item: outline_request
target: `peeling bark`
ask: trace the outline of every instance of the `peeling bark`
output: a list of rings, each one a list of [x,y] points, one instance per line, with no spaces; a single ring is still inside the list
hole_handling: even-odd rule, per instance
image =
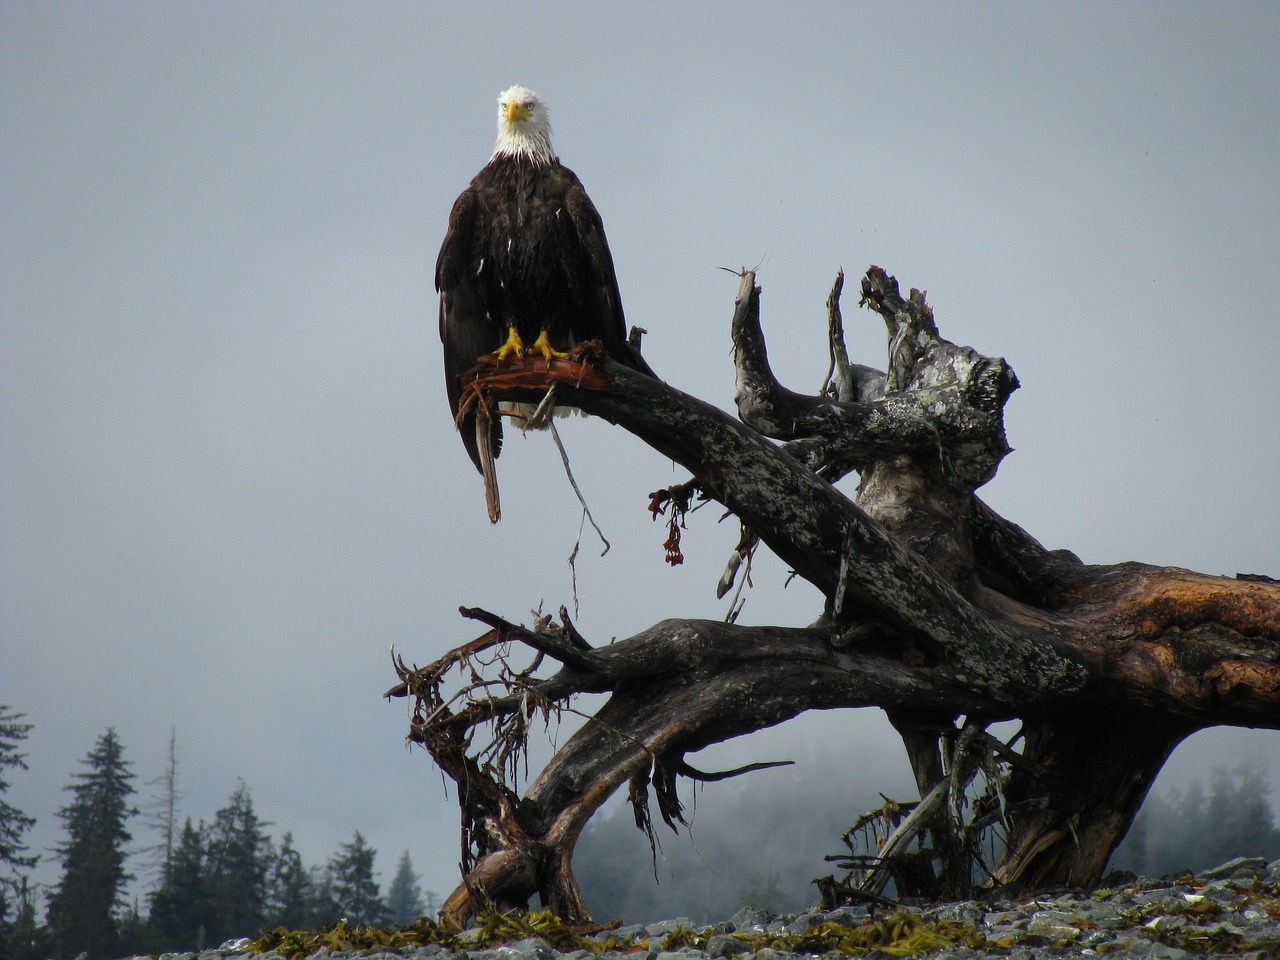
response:
[[[861,281],[862,304],[883,317],[890,342],[885,374],[850,362],[844,348],[839,277],[827,304],[831,365],[823,389],[811,397],[780,386],[769,367],[753,273],[744,272],[731,321],[739,419],[583,346],[569,361],[481,362],[463,403],[538,402],[554,384],[557,399],[619,425],[693,474],[681,495],[700,492],[729,508],[744,524],[743,540],[718,589],[727,593],[757,538],[824,594],[824,607],[810,627],[751,627],[697,620],[667,620],[624,640],[593,648],[564,613],[524,628],[485,611],[463,610],[490,631],[423,668],[396,663],[401,682],[391,693],[413,701],[410,734],[458,784],[463,817],[463,882],[446,903],[444,914],[460,924],[481,905],[522,906],[534,894],[567,919],[584,920],[589,910],[571,870],[573,849],[584,825],[608,796],[626,783],[639,826],[651,833],[650,795],[672,828],[684,822],[675,786],[679,777],[709,778],[685,764],[685,754],[816,709],[882,706],[902,736],[922,795],[936,798],[919,822],[934,838],[940,892],[955,892],[969,882],[970,825],[960,823],[960,792],[977,772],[989,777],[1006,805],[1008,850],[990,878],[1039,885],[1095,883],[1171,749],[1195,729],[1223,723],[1280,729],[1280,585],[1263,577],[1229,579],[1133,563],[1098,567],[1046,547],[976,497],[1008,453],[1002,409],[1019,382],[1007,362],[943,340],[923,293],[901,294],[893,277],[873,266]],[[611,695],[520,796],[510,785],[533,721],[552,722],[574,695],[589,692]],[[1023,721],[1020,750],[980,734],[986,723],[1013,718]],[[831,484],[853,470],[862,480],[852,500]],[[537,652],[533,667],[516,669],[511,644]]]

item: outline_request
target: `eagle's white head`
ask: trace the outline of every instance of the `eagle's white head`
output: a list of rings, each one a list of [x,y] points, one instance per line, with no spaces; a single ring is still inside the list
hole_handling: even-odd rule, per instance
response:
[[[523,157],[541,163],[548,163],[556,159],[551,143],[551,132],[547,108],[543,100],[535,92],[515,84],[499,95],[498,132],[493,156]]]

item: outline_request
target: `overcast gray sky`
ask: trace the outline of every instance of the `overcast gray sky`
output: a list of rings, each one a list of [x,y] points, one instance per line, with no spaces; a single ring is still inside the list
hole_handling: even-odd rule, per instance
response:
[[[573,601],[569,565],[581,514],[549,437],[512,438],[500,462],[505,520],[490,528],[478,479],[453,431],[444,398],[431,271],[451,203],[491,152],[498,91],[519,81],[548,100],[560,157],[583,178],[607,225],[629,321],[646,327],[645,356],[674,385],[731,409],[728,323],[737,279],[716,268],[757,264],[773,366],[792,388],[814,391],[825,373],[824,300],[839,265],[855,277],[872,262],[928,293],[944,336],[1008,359],[1024,384],[1006,408],[1012,453],[983,496],[1043,541],[1101,563],[1133,559],[1218,573],[1280,573],[1280,432],[1275,358],[1280,351],[1280,7],[1273,3],[919,4],[568,4],[4,2],[0,6],[0,697],[36,725],[9,800],[39,818],[35,847],[58,843],[62,788],[103,729],[115,726],[142,782],[161,773],[169,731],[176,728],[184,815],[209,819],[243,777],[262,816],[293,832],[309,864],[324,861],[358,827],[378,850],[384,883],[407,848],[428,887],[445,894],[456,881],[457,817],[426,754],[404,750],[404,706],[385,703],[392,647],[420,664],[481,632],[455,614],[462,603],[520,618]],[[587,536],[576,568],[581,631],[598,643],[670,616],[723,616],[713,588],[737,532],[707,509],[690,522],[684,567],[667,568],[645,495],[685,475],[621,430],[576,418],[561,428],[579,483],[614,548],[602,559]],[[817,716],[728,752],[775,757],[814,735],[885,784],[910,782],[877,711]],[[817,614],[816,592],[762,559],[743,620],[800,624]],[[1184,774],[1242,760],[1272,763],[1278,735],[1211,732],[1192,741],[1171,763]],[[883,324],[844,301],[854,358],[883,367]],[[698,815],[713,815],[715,792],[701,793]]]

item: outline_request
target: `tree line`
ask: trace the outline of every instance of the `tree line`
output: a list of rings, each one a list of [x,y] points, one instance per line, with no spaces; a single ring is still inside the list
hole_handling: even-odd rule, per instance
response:
[[[10,707],[0,705],[0,960],[42,960],[47,957],[72,958],[84,953],[94,960],[117,956],[198,950],[277,927],[312,929],[343,918],[353,925],[406,925],[434,908],[434,893],[423,894],[407,850],[384,896],[374,878],[375,853],[358,830],[323,866],[306,866],[288,831],[276,843],[265,829],[273,824],[258,817],[248,787],[241,781],[210,822],[179,818],[175,742],[171,736],[165,774],[150,783],[158,792],[139,810],[135,775],[113,728],[101,735],[66,789],[72,798],[58,813],[66,837],[53,853],[62,865],[61,879],[47,890],[35,888],[27,873],[38,861],[24,840],[36,819],[5,802],[8,770],[28,768],[20,748],[33,727]],[[128,861],[132,854],[149,854],[155,877],[142,903],[127,901]],[[138,819],[161,838],[156,845],[135,850],[133,828]]]
[[[101,736],[68,787],[72,800],[59,812],[66,838],[56,851],[63,870],[61,881],[46,891],[32,889],[23,873],[37,864],[22,838],[36,820],[5,802],[8,770],[27,768],[19,747],[32,727],[7,707],[0,706],[0,960],[40,960],[88,953],[91,958],[193,950],[279,926],[310,930],[345,916],[352,923],[404,924],[435,911],[435,894],[422,891],[407,851],[384,896],[373,878],[375,853],[358,831],[322,866],[306,866],[289,831],[273,842],[243,782],[209,823],[179,817],[173,740],[164,776],[149,782],[156,795],[137,809],[133,773],[114,730]],[[838,838],[855,814],[878,807],[884,800],[854,769],[827,769],[828,787],[816,796],[791,776],[724,784],[702,800],[688,832],[661,835],[656,862],[624,803],[592,820],[580,840],[576,861],[580,881],[589,888],[599,916],[632,922],[686,916],[701,924],[725,919],[747,904],[780,913],[800,910],[818,899],[811,881],[829,870],[822,856],[842,852]],[[1243,765],[1190,782],[1181,793],[1152,793],[1109,866],[1151,876],[1209,867],[1237,855],[1280,859],[1280,836],[1264,770]],[[142,903],[126,901],[125,888],[135,819],[161,839],[135,853],[149,856],[156,876]]]
[[[856,767],[824,767],[824,788],[816,794],[801,778],[761,772],[738,783],[707,788],[689,825],[679,835],[655,824],[659,847],[654,856],[626,803],[617,803],[594,817],[584,831],[575,854],[575,870],[599,918],[616,918],[631,922],[648,922],[684,916],[701,925],[726,920],[743,906],[755,906],[779,914],[802,911],[820,898],[813,881],[825,874],[840,873],[822,858],[847,852],[838,839],[858,814],[879,808],[885,799]],[[1207,869],[1239,856],[1280,859],[1280,836],[1265,767],[1245,765],[1213,769],[1206,780],[1191,780],[1181,791],[1157,790],[1148,796],[1131,830],[1110,861],[1106,871],[1123,870],[1150,877]],[[894,795],[907,803],[915,793]],[[911,789],[899,782],[888,789]]]
[[[1207,786],[1199,779],[1190,782],[1181,793],[1154,794],[1148,797],[1124,841],[1112,857],[1111,866],[1143,875],[1160,876],[1185,870],[1198,871],[1210,868],[1238,856],[1262,857],[1270,861],[1280,859],[1280,834],[1263,771],[1243,763],[1231,769],[1223,767],[1213,769]]]

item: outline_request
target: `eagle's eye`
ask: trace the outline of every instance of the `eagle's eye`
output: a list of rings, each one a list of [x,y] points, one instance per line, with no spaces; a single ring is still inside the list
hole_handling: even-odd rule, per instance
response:
[[[530,100],[523,103],[523,108],[528,111],[532,111],[536,105],[535,101]]]

